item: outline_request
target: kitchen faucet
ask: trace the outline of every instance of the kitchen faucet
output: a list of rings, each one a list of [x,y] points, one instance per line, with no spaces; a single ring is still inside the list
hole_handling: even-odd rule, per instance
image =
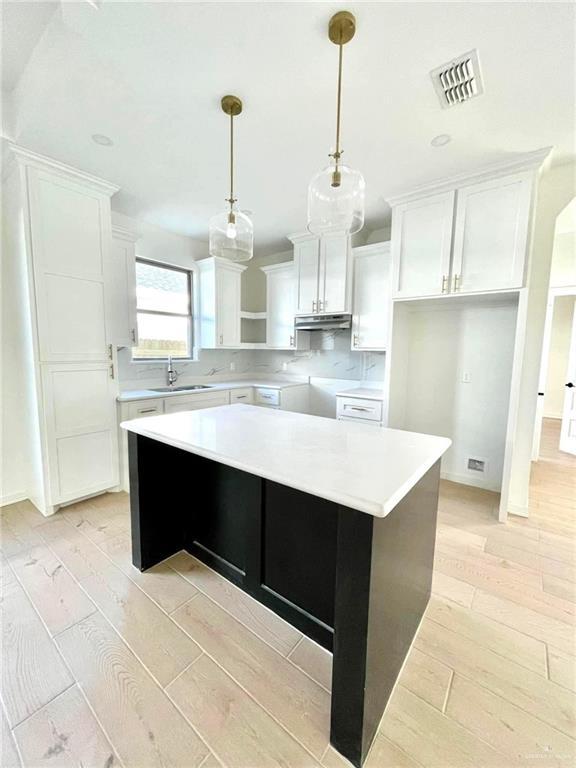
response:
[[[175,384],[178,378],[178,374],[173,366],[172,360],[172,356],[168,356],[167,379],[168,386],[171,387]]]

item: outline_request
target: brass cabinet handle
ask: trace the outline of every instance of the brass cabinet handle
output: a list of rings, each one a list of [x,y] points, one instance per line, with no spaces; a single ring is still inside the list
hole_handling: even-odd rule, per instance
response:
[[[222,344],[223,344],[223,334],[220,334],[219,339],[219,343]]]
[[[312,303],[312,311],[315,312],[317,311],[316,306],[317,303],[316,300],[313,300]]]
[[[461,275],[455,273],[454,278],[454,289],[453,287],[454,292],[458,292],[460,290],[461,284],[460,286],[461,280]]]
[[[132,329],[131,330],[131,334],[132,342],[136,343],[136,333],[134,328]]]
[[[114,364],[112,362],[110,365],[109,372],[110,378],[113,379],[115,378]]]
[[[239,400],[240,399],[244,399],[248,396],[244,395],[239,395],[238,397],[237,395],[235,399]]]
[[[138,413],[142,414],[145,413],[150,413],[157,412],[157,408],[149,408],[147,409],[142,409],[138,410]]]
[[[354,334],[353,337],[353,346],[356,347],[359,345],[359,336],[358,334]]]
[[[292,334],[290,337],[290,344],[289,344],[290,346],[294,346],[294,337]]]
[[[446,294],[448,287],[448,277],[447,275],[443,275],[442,280],[442,288],[441,292]]]

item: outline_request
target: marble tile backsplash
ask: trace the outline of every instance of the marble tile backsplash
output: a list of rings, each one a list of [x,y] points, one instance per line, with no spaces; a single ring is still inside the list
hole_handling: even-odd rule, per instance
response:
[[[312,332],[311,337],[311,349],[306,351],[252,350],[248,349],[230,350],[200,350],[198,361],[176,362],[176,368],[181,378],[232,377],[236,374],[274,374],[354,380],[384,381],[385,353],[353,352],[350,347],[350,330],[339,330],[327,332]],[[143,362],[133,362],[130,349],[123,348],[118,351],[119,380],[123,389],[137,388],[142,381],[164,384],[166,377],[166,364],[157,361]]]

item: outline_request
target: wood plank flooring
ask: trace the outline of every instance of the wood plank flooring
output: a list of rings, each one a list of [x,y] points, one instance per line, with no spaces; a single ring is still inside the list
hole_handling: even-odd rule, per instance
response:
[[[1,509],[3,654],[1,703],[3,767],[198,768],[344,768],[349,764],[328,745],[331,674],[331,655],[189,555],[180,553],[143,575],[130,565],[128,496],[108,494],[67,508],[45,519],[27,501]],[[498,495],[446,482],[441,489],[433,597],[366,764],[367,768],[511,768],[515,766],[574,766],[576,762],[575,565],[576,513],[576,458],[558,452],[558,423],[545,419],[541,461],[533,465],[529,519],[513,518],[506,527],[496,522]]]

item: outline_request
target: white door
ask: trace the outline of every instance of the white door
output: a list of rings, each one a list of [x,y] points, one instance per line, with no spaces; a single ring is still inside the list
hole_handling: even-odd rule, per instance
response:
[[[111,363],[74,363],[70,364],[42,364],[42,375],[47,448],[50,504],[54,505],[106,490],[117,485],[119,480],[119,467],[116,416],[116,404],[117,388]]]
[[[266,321],[267,335],[267,346],[282,349],[295,347],[294,317],[295,313],[295,285],[293,264],[280,268],[275,267],[266,271],[267,287],[267,317]]]
[[[360,247],[353,250],[353,307],[352,330],[352,350],[385,350],[387,346],[390,313],[391,309],[390,284],[390,274],[391,266],[390,245]]]
[[[111,244],[109,198],[83,186],[44,171],[28,168],[32,246],[38,319],[39,357],[42,362],[91,360],[104,362],[107,358],[104,285],[104,267]]]
[[[216,278],[217,290],[217,307],[216,312],[217,316],[218,336],[216,340],[216,346],[235,347],[240,346],[241,273],[225,267],[217,266]]]
[[[398,205],[394,208],[392,220],[392,254],[394,269],[393,287],[395,298],[405,298],[438,295],[449,290],[451,246],[455,193],[451,191]]]
[[[348,267],[349,261],[350,241],[348,235],[326,235],[321,238],[320,245],[319,294],[319,302],[318,311],[325,313],[342,313],[348,311],[347,302]]]
[[[576,304],[572,320],[572,329],[570,343],[568,367],[565,384],[565,392],[560,441],[560,450],[576,455]]]
[[[452,272],[453,276],[452,289],[461,292],[483,291],[521,287],[524,282],[524,268],[526,255],[532,190],[532,173],[520,173],[514,175],[472,185],[458,190],[457,197]]]
[[[316,237],[296,244],[294,248],[294,257],[296,269],[297,291],[297,303],[296,314],[310,314],[317,311],[319,266],[319,242]]]
[[[136,236],[127,230],[117,227],[113,227],[112,246],[105,264],[107,321],[108,337],[109,342],[118,347],[127,347],[136,346],[138,342],[137,329],[136,290],[136,259],[135,248]]]

